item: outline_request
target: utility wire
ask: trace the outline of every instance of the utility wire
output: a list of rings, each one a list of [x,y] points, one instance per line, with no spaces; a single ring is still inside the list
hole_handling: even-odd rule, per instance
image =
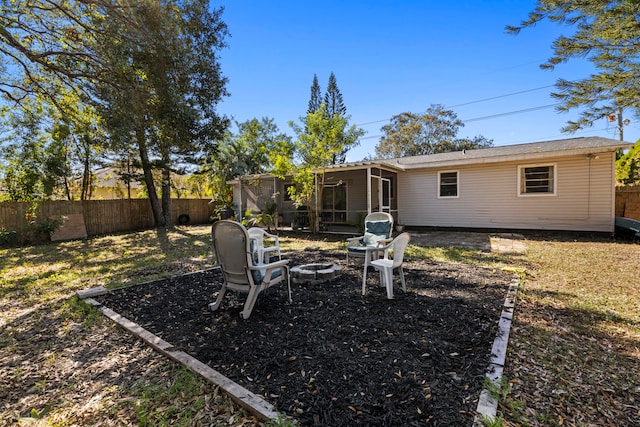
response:
[[[553,87],[556,85],[548,85],[541,87],[520,91],[511,93],[492,97],[474,101],[467,102],[446,107],[450,108],[459,107],[492,100],[525,93]]]
[[[449,106],[446,108],[451,108],[484,102],[525,93],[549,88],[555,85],[549,85],[525,90],[506,94],[496,96],[482,99]],[[384,119],[358,124],[355,126],[362,126],[384,122],[385,122],[391,119]],[[478,119],[470,119],[469,121],[480,120]],[[501,113],[501,115],[506,115],[510,113]],[[533,107],[536,108],[548,108],[546,107]]]
[[[462,120],[464,123],[489,119],[522,113],[540,110],[548,108],[555,107],[561,105],[561,103],[553,103],[555,104],[550,104],[542,106],[528,108],[526,109],[518,110],[507,112],[494,114],[492,115],[475,118],[464,120]]]
[[[463,120],[461,121],[464,123],[491,119],[506,116],[518,114],[540,110],[558,106],[561,103],[556,103],[524,109],[494,114],[493,115],[485,116]],[[381,134],[378,135],[370,136],[360,138],[360,140],[377,138],[383,135]]]
[[[531,142],[538,142],[544,140],[550,140],[554,138],[563,137],[567,137],[567,134],[558,134],[556,135],[546,136],[542,137],[538,137],[531,139],[527,139],[511,141],[506,142],[501,145],[507,145],[524,143]],[[604,131],[610,133],[612,129],[604,127],[606,128],[592,129],[584,129],[571,134],[574,135],[580,135],[584,134],[600,132]],[[372,139],[382,137],[382,133],[378,135],[363,137],[358,140]]]

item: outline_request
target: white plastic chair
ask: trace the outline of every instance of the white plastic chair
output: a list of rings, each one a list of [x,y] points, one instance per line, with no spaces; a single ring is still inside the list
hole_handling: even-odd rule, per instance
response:
[[[366,216],[364,222],[364,235],[347,239],[347,264],[350,258],[365,258],[366,262],[366,248],[381,246],[390,242],[393,229],[394,220],[391,214],[384,212],[373,212]]]
[[[266,264],[254,262],[253,253],[250,247],[250,239],[246,228],[238,222],[226,220],[222,220],[214,223],[212,227],[212,236],[214,249],[217,261],[223,274],[223,284],[215,302],[208,305],[213,312],[218,309],[228,289],[248,294],[240,317],[246,319],[250,317],[258,295],[264,290],[281,282],[286,281],[288,293],[288,302],[292,303],[288,260],[281,260]]]
[[[252,242],[252,247],[254,259],[257,262],[269,263],[271,258],[271,254],[274,253],[278,260],[281,260],[281,255],[278,236],[268,233],[264,229],[257,227],[250,227],[247,231]],[[274,244],[265,247],[265,239],[274,239]]]
[[[356,237],[347,239],[347,255],[346,259],[348,264],[350,258],[359,259],[363,259],[363,289],[365,288],[367,271],[371,260],[379,258],[383,251],[382,247],[392,241],[391,237],[392,233],[394,220],[391,214],[384,212],[374,212],[369,214],[365,217],[364,226],[365,231],[363,236]]]
[[[404,254],[406,248],[410,240],[410,234],[405,232],[396,237],[391,243],[384,247],[384,257],[376,260],[370,261],[370,265],[380,272],[380,281],[382,285],[386,287],[387,296],[388,300],[393,298],[393,270],[397,269],[400,277],[403,291],[406,292],[406,284],[402,267]],[[389,253],[391,249],[393,252],[393,258],[389,259]],[[365,293],[365,287],[363,283],[363,296]]]

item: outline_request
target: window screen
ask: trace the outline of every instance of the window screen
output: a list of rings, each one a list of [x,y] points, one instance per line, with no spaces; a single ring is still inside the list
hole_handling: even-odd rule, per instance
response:
[[[546,165],[542,166],[524,167],[520,168],[520,194],[554,194],[555,190],[554,175],[554,165]]]
[[[443,172],[439,173],[439,197],[458,197],[458,171],[453,172]]]

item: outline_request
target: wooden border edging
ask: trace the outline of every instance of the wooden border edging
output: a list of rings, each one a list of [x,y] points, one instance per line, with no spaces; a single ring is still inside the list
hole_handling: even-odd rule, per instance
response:
[[[275,407],[257,395],[246,389],[207,365],[201,362],[185,352],[174,350],[174,346],[153,334],[134,322],[102,305],[97,301],[86,295],[97,296],[107,292],[99,293],[101,290],[94,291],[97,287],[89,290],[77,292],[78,296],[84,295],[85,302],[98,308],[104,315],[130,333],[139,338],[145,343],[161,354],[181,364],[220,388],[236,403],[262,419],[274,419],[278,417],[278,413]]]
[[[181,364],[222,389],[233,401],[262,419],[274,419],[278,417],[278,413],[274,406],[263,399],[185,352],[173,350],[174,346],[112,310],[102,305],[91,297],[101,295],[109,292],[101,287],[76,292],[79,298],[99,309],[104,315],[130,333],[140,339],[159,353]],[[509,286],[498,325],[498,329],[492,346],[490,362],[485,377],[498,389],[501,385],[501,381],[506,359],[507,348],[519,282],[519,277],[515,277]],[[483,388],[480,394],[473,425],[479,427],[484,426],[484,419],[494,420],[497,414],[498,400],[487,388]]]
[[[490,362],[486,372],[486,377],[498,390],[501,385],[502,376],[506,359],[507,348],[513,315],[515,307],[516,295],[519,284],[519,279],[517,276],[510,284],[498,325],[498,329],[492,346]],[[474,420],[474,426],[484,426],[483,419],[487,419],[494,420],[497,414],[498,400],[486,387],[481,392],[477,407],[477,414]]]

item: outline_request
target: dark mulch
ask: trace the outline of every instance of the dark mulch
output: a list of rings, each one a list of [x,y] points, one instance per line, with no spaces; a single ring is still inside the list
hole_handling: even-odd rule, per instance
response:
[[[285,254],[291,265],[316,262],[336,262],[343,266],[343,275],[329,283],[314,285],[293,284],[293,304],[287,304],[284,286],[272,288],[260,295],[249,320],[238,317],[245,297],[229,292],[218,312],[211,313],[206,306],[214,300],[220,286],[221,273],[212,270],[117,290],[98,299],[103,304],[137,323],[274,404],[279,411],[295,418],[303,425],[326,426],[351,425],[381,426],[402,425],[471,425],[482,386],[501,309],[511,277],[504,272],[459,264],[427,262],[405,262],[405,270],[409,293],[396,288],[396,299],[387,300],[374,270],[370,270],[366,297],[361,295],[362,267],[345,265],[344,252],[322,251]]]

